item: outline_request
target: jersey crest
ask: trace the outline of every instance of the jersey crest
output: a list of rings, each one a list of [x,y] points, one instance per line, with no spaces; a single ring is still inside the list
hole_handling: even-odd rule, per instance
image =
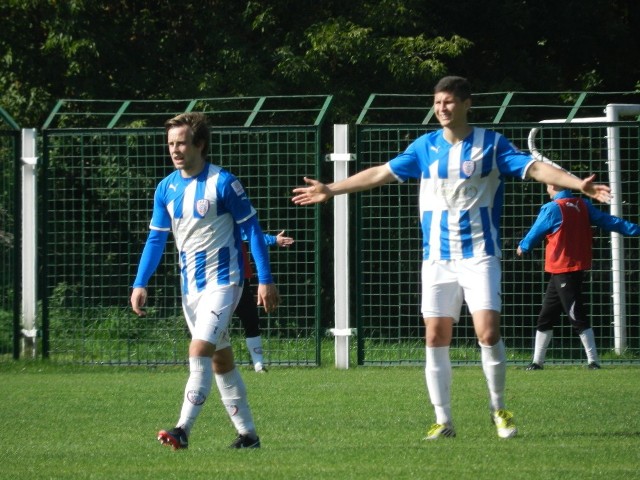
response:
[[[464,174],[468,177],[471,177],[474,172],[476,167],[476,163],[474,161],[468,160],[463,162],[462,166],[462,170]]]
[[[209,209],[210,204],[209,200],[205,199],[201,199],[196,202],[196,209],[198,213],[201,217],[205,216]]]

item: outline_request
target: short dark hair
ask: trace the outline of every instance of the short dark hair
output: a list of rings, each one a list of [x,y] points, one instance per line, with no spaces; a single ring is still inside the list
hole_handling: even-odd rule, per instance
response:
[[[210,132],[208,122],[206,117],[204,114],[197,112],[186,112],[178,115],[166,121],[164,125],[167,133],[171,129],[183,126],[188,126],[192,132],[192,141],[194,145],[198,145],[200,142],[204,142],[204,146],[202,150],[202,157],[206,156],[210,137]]]
[[[466,78],[458,76],[446,76],[439,80],[434,89],[434,93],[447,92],[452,94],[459,99],[463,101],[469,99],[471,96],[471,89],[469,81]]]

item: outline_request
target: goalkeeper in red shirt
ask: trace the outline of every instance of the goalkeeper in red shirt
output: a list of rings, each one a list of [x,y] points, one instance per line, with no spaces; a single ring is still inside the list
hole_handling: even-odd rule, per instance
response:
[[[587,200],[574,196],[571,191],[547,184],[547,192],[553,200],[543,205],[539,214],[531,229],[521,241],[517,249],[517,255],[522,255],[529,252],[545,238],[545,271],[551,274],[537,323],[533,360],[526,370],[542,370],[547,349],[553,336],[553,326],[559,322],[562,311],[566,313],[574,329],[578,334],[586,352],[589,370],[600,368],[593,330],[584,307],[582,291],[583,280],[592,263],[592,226],[596,226],[608,232],[616,232],[626,236],[640,236],[640,226],[615,216],[600,211]]]

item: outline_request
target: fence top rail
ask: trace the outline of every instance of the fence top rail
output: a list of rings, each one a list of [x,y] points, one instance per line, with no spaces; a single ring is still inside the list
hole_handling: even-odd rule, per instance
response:
[[[211,126],[236,127],[280,126],[318,126],[322,124],[333,99],[332,95],[293,95],[287,96],[235,97],[158,100],[105,100],[59,99],[44,124],[42,129],[55,128],[123,128],[162,127],[166,119],[184,112],[198,111],[207,115]]]
[[[474,123],[491,123],[538,122],[551,119],[564,119],[569,122],[576,118],[585,117],[596,118],[604,116],[604,110],[607,105],[617,103],[640,104],[640,91],[612,92],[575,92],[571,91],[545,92],[511,92],[473,93],[472,98],[472,106],[469,120]],[[396,124],[437,124],[433,107],[433,94],[380,94],[374,93],[369,96],[356,121],[356,125],[369,124],[391,125]],[[640,121],[640,116],[631,119]]]
[[[20,130],[20,127],[10,115],[0,106],[0,129]]]

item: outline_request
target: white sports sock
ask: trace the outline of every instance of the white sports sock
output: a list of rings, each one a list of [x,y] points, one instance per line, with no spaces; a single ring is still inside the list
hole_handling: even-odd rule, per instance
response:
[[[579,335],[585,350],[589,364],[593,362],[598,363],[599,361],[596,347],[595,342],[594,333],[591,327],[581,332]]]
[[[436,423],[441,424],[452,424],[451,405],[451,395],[450,391],[452,382],[452,370],[449,355],[449,346],[444,347],[426,347],[426,356],[425,375],[428,392],[436,417]]]
[[[201,410],[203,405],[211,390],[213,374],[211,357],[189,357],[190,373],[185,389],[183,404],[179,420],[177,426],[183,428],[188,435]]]
[[[553,337],[553,330],[541,331],[536,330],[536,334],[535,341],[533,362],[541,366],[545,363],[546,352],[548,347]]]
[[[247,394],[246,387],[240,374],[236,367],[233,370],[224,374],[216,374],[215,376],[217,385],[220,392],[222,402],[226,409],[228,414],[238,433],[244,435],[248,435],[253,438],[257,436],[252,414],[247,399]]]
[[[264,362],[263,353],[262,340],[260,335],[255,337],[250,337],[246,338],[246,344],[251,356],[252,361],[257,370],[259,364],[260,368]]]
[[[489,346],[479,343],[481,350],[481,358],[483,370],[488,385],[490,400],[490,406],[492,411],[503,409],[505,408],[504,395],[506,380],[506,350],[502,338],[495,345]]]

